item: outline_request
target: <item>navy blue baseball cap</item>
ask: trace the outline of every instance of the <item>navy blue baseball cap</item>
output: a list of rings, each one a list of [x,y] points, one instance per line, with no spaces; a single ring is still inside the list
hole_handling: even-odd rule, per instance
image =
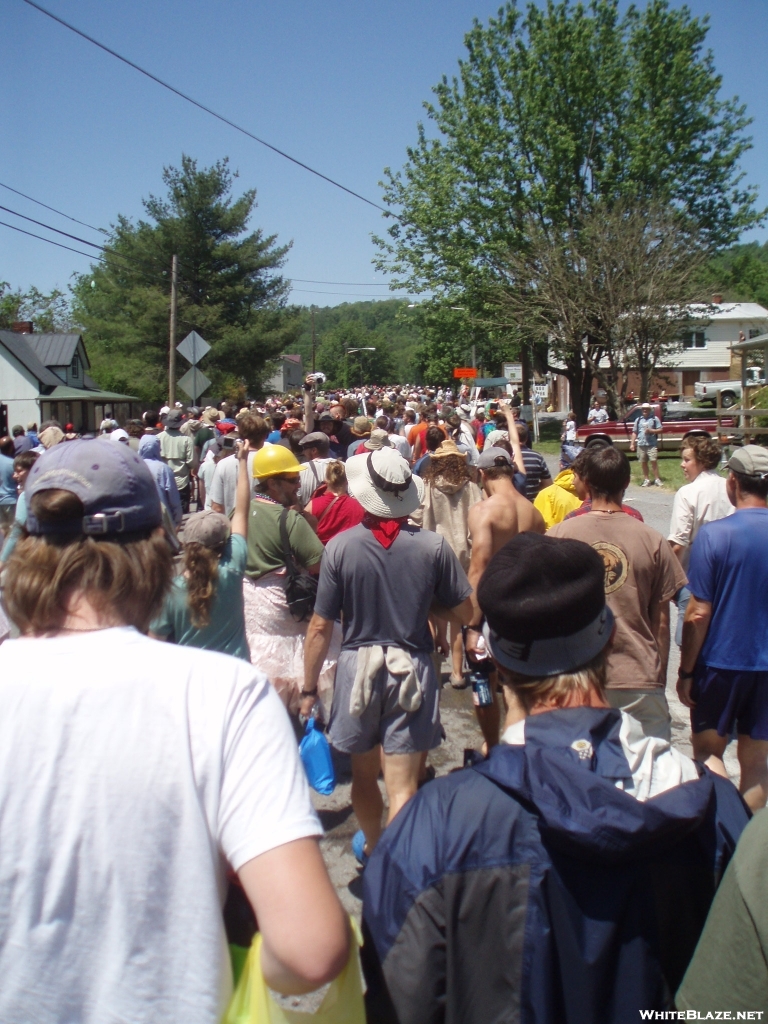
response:
[[[61,443],[47,450],[35,463],[27,477],[24,491],[28,509],[26,529],[32,535],[72,535],[107,536],[151,530],[162,524],[160,497],[153,478],[143,459],[126,444],[115,444],[99,439],[83,439]],[[83,518],[39,521],[35,516],[31,499],[37,494],[48,490],[63,490],[75,494],[84,504]]]

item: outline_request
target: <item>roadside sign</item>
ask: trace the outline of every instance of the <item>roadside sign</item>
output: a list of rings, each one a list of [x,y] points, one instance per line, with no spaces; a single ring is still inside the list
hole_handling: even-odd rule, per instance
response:
[[[455,368],[453,371],[454,378],[463,379],[473,379],[477,377],[478,373],[477,369],[473,367],[464,367],[460,368]]]
[[[204,393],[211,383],[210,379],[194,365],[178,382],[178,386],[195,401]]]
[[[522,363],[504,363],[502,375],[508,379],[512,383],[522,384]]]
[[[194,366],[210,351],[211,347],[196,331],[191,331],[177,347],[177,351]]]

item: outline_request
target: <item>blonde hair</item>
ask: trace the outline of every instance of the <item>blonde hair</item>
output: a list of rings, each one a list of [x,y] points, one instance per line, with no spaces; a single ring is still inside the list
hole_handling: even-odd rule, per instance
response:
[[[591,662],[574,672],[536,678],[521,675],[504,668],[499,669],[500,681],[513,690],[526,712],[530,712],[535,705],[543,704],[555,708],[577,706],[587,702],[591,691],[596,691],[600,697],[604,697],[606,684],[606,651],[602,650]]]
[[[333,489],[339,488],[347,483],[346,470],[343,462],[337,460],[328,464],[326,469],[325,480],[329,487]]]
[[[77,592],[84,594],[94,606],[115,614],[121,622],[145,632],[160,609],[173,575],[172,553],[163,535],[152,534],[110,539],[77,535],[73,537],[29,536],[20,541],[9,560],[6,572],[4,597],[9,615],[24,634],[41,635],[58,632],[66,618],[70,599]],[[83,517],[83,504],[73,493],[52,489],[32,496],[31,507],[38,521]]]

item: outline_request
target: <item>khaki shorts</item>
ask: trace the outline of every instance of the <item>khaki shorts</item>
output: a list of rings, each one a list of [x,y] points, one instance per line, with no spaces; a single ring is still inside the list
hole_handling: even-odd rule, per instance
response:
[[[671,741],[671,720],[665,692],[661,687],[652,689],[607,689],[606,697],[611,707],[625,712],[635,718],[642,727],[644,735]]]
[[[637,449],[639,461],[644,464],[649,461],[653,462],[657,462],[658,458],[658,447],[655,445],[651,447],[638,445]]]

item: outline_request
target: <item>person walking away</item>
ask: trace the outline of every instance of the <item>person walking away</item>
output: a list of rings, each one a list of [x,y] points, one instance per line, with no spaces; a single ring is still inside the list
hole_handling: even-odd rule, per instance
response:
[[[473,614],[466,636],[466,650],[470,664],[489,670],[488,681],[492,703],[486,706],[475,704],[475,711],[483,736],[486,753],[499,742],[500,712],[497,697],[499,689],[495,673],[491,670],[486,648],[482,636],[483,616],[476,597],[478,585],[492,557],[512,538],[520,533],[528,532],[545,533],[545,525],[541,514],[514,486],[515,467],[509,454],[501,448],[491,447],[480,455],[478,463],[482,489],[486,496],[485,500],[473,505],[469,512],[468,525],[471,548],[471,556],[468,577],[473,590]]]
[[[471,619],[470,587],[464,572],[444,537],[409,524],[408,519],[421,503],[423,485],[398,453],[388,447],[349,459],[345,465],[351,493],[367,511],[363,523],[332,538],[325,551],[314,614],[307,631],[301,713],[308,717],[318,696],[318,683],[338,616],[342,616],[343,640],[337,669],[328,736],[335,749],[352,756],[352,804],[361,828],[352,841],[356,857],[363,864],[381,836],[383,805],[377,779],[382,766],[389,804],[388,822],[392,821],[417,790],[419,774],[427,752],[440,744],[439,685],[432,658],[434,645],[428,622],[430,612],[462,626]]]
[[[590,544],[604,560],[607,602],[616,620],[616,634],[608,657],[606,697],[611,705],[637,718],[646,735],[671,740],[671,722],[665,693],[669,647],[669,601],[688,580],[666,540],[655,530],[622,511],[623,494],[630,481],[630,466],[626,455],[611,446],[588,450],[586,454],[585,478],[592,504],[590,512],[559,524],[548,531],[551,536],[579,540]]]
[[[183,514],[181,501],[175,477],[171,469],[160,457],[160,435],[145,434],[140,438],[138,453],[144,459],[156,485],[160,497],[175,528],[181,525]]]
[[[567,521],[591,511],[592,505],[586,480],[589,453],[599,447],[608,447],[609,443],[598,444],[594,442],[588,448],[581,451],[575,459],[572,466],[573,476],[573,489],[577,496],[584,496],[583,503],[567,514],[562,521]],[[642,514],[636,509],[622,501],[621,510],[625,513],[643,523],[644,521]]]
[[[6,569],[5,605],[23,637],[0,645],[0,891],[5,912],[0,915],[0,1020],[54,1024],[63,1020],[219,1024],[233,988],[222,914],[227,865],[236,872],[257,917],[263,940],[262,966],[269,985],[286,993],[300,993],[330,980],[347,961],[347,919],[327,875],[317,841],[322,829],[313,810],[289,720],[265,677],[246,662],[220,654],[159,643],[142,635],[159,609],[174,572],[155,484],[143,460],[127,446],[93,439],[58,444],[37,459],[26,482],[28,536],[20,541]]]
[[[612,636],[612,616],[605,603],[603,562],[587,544],[528,533],[515,537],[494,556],[480,584],[478,599],[486,619],[486,638],[511,710],[501,743],[482,764],[444,776],[422,788],[384,833],[363,875],[363,960],[368,1021],[408,1024],[442,1020],[471,1024],[530,1020],[542,1024],[621,1024],[672,1010],[672,998],[694,950],[714,892],[749,816],[733,786],[659,739],[645,737],[631,717],[609,707],[605,697],[605,654]]]
[[[303,437],[299,443],[300,448],[307,461],[301,468],[298,502],[303,508],[307,505],[315,492],[325,481],[326,471],[329,465],[336,460],[330,457],[330,444],[328,436],[323,431],[313,431]]]
[[[685,614],[677,695],[690,710],[694,757],[701,758],[713,755],[721,760],[734,726],[738,734],[737,753],[741,770],[740,789],[746,802],[755,811],[764,807],[768,798],[768,614],[764,611],[768,593],[768,452],[758,445],[748,445],[735,451],[728,463],[727,492],[735,510],[734,515],[701,526],[691,548],[689,567],[690,600]]]
[[[235,457],[239,470],[237,499],[232,521],[222,514],[211,511],[199,511],[187,519],[182,536],[183,558],[181,574],[176,576],[163,604],[162,612],[150,624],[150,636],[182,645],[221,652],[251,662],[245,631],[242,581],[247,557],[246,537],[250,496],[250,481],[247,466],[248,441],[240,443]]]
[[[18,495],[14,474],[14,443],[12,438],[5,436],[0,438],[0,533],[5,539],[12,529],[15,516]]]
[[[27,517],[26,500],[24,494],[24,486],[30,470],[39,456],[36,452],[29,450],[15,457],[13,461],[13,478],[17,488],[17,501],[13,525],[4,543],[0,549],[0,574],[2,572],[18,542],[24,535]]]
[[[237,435],[232,439],[228,454],[217,461],[208,495],[211,510],[231,516],[235,507],[238,478],[238,461],[230,457],[234,452],[238,438],[249,442],[249,472],[252,483],[252,497],[255,493],[256,482],[253,476],[253,467],[256,454],[265,444],[269,431],[268,423],[259,414],[247,411],[237,415]],[[222,452],[227,451],[227,446],[231,441],[228,437],[222,441]]]
[[[531,440],[530,429],[525,421],[520,420],[515,423],[519,439],[526,476],[525,496],[533,503],[540,491],[553,483],[550,470],[543,456],[531,448]]]
[[[311,526],[295,508],[299,484],[299,464],[291,452],[281,445],[269,445],[258,450],[252,464],[252,472],[259,481],[250,507],[247,536],[247,559],[243,588],[246,634],[253,664],[266,674],[290,712],[295,713],[299,706],[299,693],[304,681],[304,641],[307,630],[307,621],[296,622],[291,613],[285,596],[286,562],[280,528],[282,510],[288,510],[285,522],[291,556],[299,568],[310,575],[319,575],[324,548]],[[339,644],[338,633],[319,674],[319,685],[324,697],[332,689]]]
[[[721,445],[714,439],[700,436],[693,436],[685,440],[681,455],[681,468],[688,483],[679,488],[675,495],[668,539],[683,568],[687,572],[689,563],[691,546],[699,530],[705,523],[724,518],[735,511],[728,496],[725,480],[717,471],[722,455]],[[675,641],[679,647],[682,642],[682,626],[690,594],[689,586],[684,586],[674,598],[678,611]]]
[[[326,469],[325,490],[321,484],[304,510],[317,521],[316,530],[318,538],[325,546],[336,535],[361,523],[366,513],[358,501],[349,494],[345,465],[341,460],[330,461]]]
[[[689,1019],[723,1019],[762,1020],[760,1008],[765,1006],[768,989],[768,905],[765,894],[765,879],[768,875],[768,815],[758,813],[746,827],[716,893],[697,947],[675,999],[675,1007],[687,1018],[689,1013],[698,1015]]]
[[[641,408],[641,412],[634,422],[630,445],[630,451],[637,451],[643,475],[643,487],[650,486],[648,466],[649,460],[653,468],[655,486],[663,487],[659,474],[658,465],[658,436],[662,431],[662,425],[659,419],[653,412],[650,403],[644,402]]]
[[[166,414],[165,429],[159,435],[161,457],[173,472],[180,498],[183,513],[189,512],[191,488],[191,472],[194,454],[194,443],[192,438],[181,433],[182,415],[181,411],[175,409]]]
[[[561,470],[555,478],[552,484],[541,489],[534,499],[534,506],[542,516],[547,530],[566,519],[581,507],[584,500],[588,495],[582,479],[575,471],[577,463],[586,455],[586,449],[577,455],[571,465]]]
[[[14,457],[32,449],[35,445],[30,437],[25,433],[24,429],[21,425],[17,425],[12,428],[12,434],[14,446]]]
[[[422,477],[425,485],[422,506],[410,517],[416,524],[445,538],[465,573],[470,567],[469,517],[471,508],[482,500],[483,494],[478,484],[474,482],[467,458],[452,440],[446,440],[434,451]],[[463,688],[466,684],[463,671],[464,651],[462,632],[458,626],[451,625],[450,646],[448,635],[448,623],[443,619],[436,619],[433,624],[437,628],[438,648],[451,653],[452,674],[450,681],[453,688]]]

